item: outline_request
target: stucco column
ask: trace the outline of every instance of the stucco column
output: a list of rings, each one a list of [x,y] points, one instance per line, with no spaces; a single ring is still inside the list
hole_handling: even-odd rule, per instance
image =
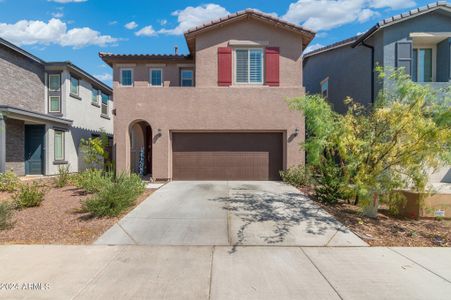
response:
[[[0,114],[0,173],[2,173],[6,171],[6,129],[5,118],[6,118],[1,112]]]

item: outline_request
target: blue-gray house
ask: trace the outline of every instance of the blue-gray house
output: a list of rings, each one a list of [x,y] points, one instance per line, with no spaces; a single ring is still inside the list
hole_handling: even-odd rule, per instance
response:
[[[371,105],[380,91],[384,86],[384,82],[379,81],[374,71],[376,65],[387,67],[404,67],[414,81],[431,85],[438,89],[449,87],[451,79],[450,65],[451,61],[451,3],[440,1],[381,21],[366,32],[355,37],[312,51],[304,55],[304,85],[308,93],[313,94],[321,93],[326,96],[338,112],[345,112],[345,107],[342,101],[348,96],[366,105]]]
[[[445,1],[440,1],[381,21],[366,32],[362,34],[313,51],[304,55],[304,86],[309,94],[324,94],[337,112],[344,113],[346,109],[343,100],[348,96],[365,105],[372,105],[378,94],[388,82],[381,82],[374,71],[376,65],[387,67],[404,67],[406,71],[414,81],[430,85],[438,91],[449,88],[451,83],[451,4]],[[430,176],[430,183],[445,182],[451,183],[451,167],[445,167]]]

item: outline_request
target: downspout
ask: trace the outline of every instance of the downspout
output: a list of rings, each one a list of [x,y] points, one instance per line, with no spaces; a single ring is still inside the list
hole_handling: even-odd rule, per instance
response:
[[[375,50],[374,46],[369,45],[364,42],[366,41],[362,41],[362,43],[361,43],[363,46],[368,48],[371,49],[371,102],[372,106],[374,106],[375,98],[374,94],[375,92],[375,64],[374,60],[375,54]]]

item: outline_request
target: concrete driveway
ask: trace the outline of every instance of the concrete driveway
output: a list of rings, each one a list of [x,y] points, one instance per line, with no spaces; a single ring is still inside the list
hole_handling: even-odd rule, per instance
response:
[[[182,181],[168,183],[157,191],[105,233],[94,243],[101,245],[133,244],[138,245],[219,245],[228,246],[250,245],[301,246],[366,246],[368,245],[295,188],[279,182],[253,182],[217,181],[193,182]]]

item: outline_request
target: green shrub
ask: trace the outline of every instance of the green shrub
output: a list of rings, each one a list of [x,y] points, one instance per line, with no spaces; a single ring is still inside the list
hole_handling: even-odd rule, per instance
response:
[[[341,169],[333,162],[324,162],[316,168],[314,177],[316,183],[314,191],[315,191],[315,198],[322,202],[333,204],[337,202],[342,199],[349,199],[350,195],[346,191],[346,181],[343,174]]]
[[[19,188],[20,184],[20,179],[11,171],[7,171],[3,173],[0,173],[0,191],[3,192],[13,192],[17,190]]]
[[[12,205],[8,202],[0,202],[0,230],[3,230],[11,227],[12,225],[11,218],[12,220],[13,214],[13,209]]]
[[[40,205],[44,199],[45,192],[41,186],[38,183],[34,182],[31,184],[22,184],[18,192],[14,196],[15,203],[17,208],[19,209],[31,207],[35,207]]]
[[[95,169],[89,169],[74,176],[74,183],[77,187],[82,189],[89,193],[97,193],[112,181],[112,177],[113,177],[112,173],[104,173],[103,171]]]
[[[130,175],[130,176],[122,174],[104,186],[105,187],[92,197],[83,203],[83,209],[98,217],[103,217],[107,216],[110,217],[119,215],[123,211],[132,205],[133,205],[138,196],[145,190],[145,186],[140,177],[135,174]]]
[[[309,185],[310,183],[310,173],[308,168],[304,166],[296,166],[280,172],[280,175],[283,181],[287,183],[296,187],[300,187]]]
[[[65,186],[69,183],[70,178],[70,174],[69,169],[70,171],[70,165],[60,165],[58,168],[58,174],[56,178],[55,179],[55,183],[56,187],[61,188]]]

